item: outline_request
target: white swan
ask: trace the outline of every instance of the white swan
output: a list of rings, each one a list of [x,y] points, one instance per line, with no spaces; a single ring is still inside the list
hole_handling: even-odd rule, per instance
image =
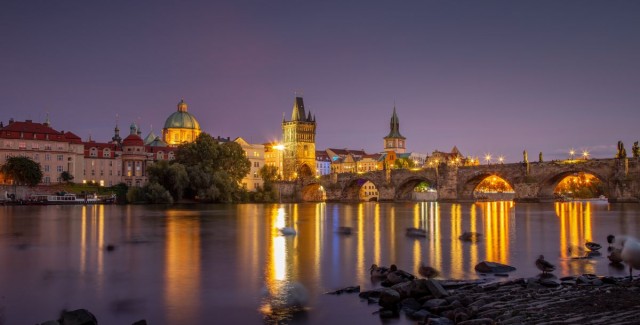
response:
[[[293,236],[297,234],[296,230],[292,227],[281,227],[283,228],[278,228],[279,232],[284,236]]]
[[[625,236],[621,241],[622,245],[621,258],[629,267],[630,276],[630,280],[632,280],[632,269],[640,269],[640,242],[636,239],[629,236]]]

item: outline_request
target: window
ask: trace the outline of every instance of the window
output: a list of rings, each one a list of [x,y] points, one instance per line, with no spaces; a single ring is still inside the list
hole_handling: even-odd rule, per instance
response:
[[[24,142],[19,142],[18,147],[20,149],[26,149],[26,143]]]
[[[45,144],[45,148],[43,149],[47,150],[51,150],[52,149],[50,144]]]
[[[45,172],[49,172],[50,170],[50,166],[48,165],[44,165],[44,170]]]
[[[45,154],[45,161],[50,161],[51,159],[51,155],[49,154]]]
[[[34,155],[34,160],[37,161],[39,160],[39,154],[37,153],[35,154]]]
[[[93,146],[90,150],[89,156],[90,155],[92,157],[96,157],[97,155],[97,149],[94,147]]]
[[[50,182],[50,177],[46,176],[44,179],[44,183],[47,184],[51,183]]]
[[[104,149],[103,152],[103,156],[108,158],[109,156],[110,158],[110,150],[108,149]]]
[[[57,155],[57,160],[59,161],[63,161],[63,155]]]
[[[31,146],[33,150],[39,150],[39,144],[37,143],[32,143],[32,144]]]
[[[260,168],[258,167],[260,167],[260,163],[258,162],[254,162],[254,167]]]
[[[57,166],[57,172],[61,173],[63,171],[63,167],[61,166]]]

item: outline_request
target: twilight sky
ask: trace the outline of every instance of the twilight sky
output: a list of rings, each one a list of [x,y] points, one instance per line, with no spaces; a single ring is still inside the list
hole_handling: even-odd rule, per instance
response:
[[[159,135],[166,119],[183,97],[205,131],[215,136],[242,137],[256,144],[280,138],[283,111],[289,120],[296,90],[304,94],[305,105],[317,116],[317,148],[349,148],[381,152],[395,100],[402,135],[407,136],[408,150],[417,152],[448,151],[455,145],[467,156],[502,155],[510,162],[520,161],[525,148],[534,159],[541,150],[547,160],[567,158],[569,149],[589,150],[594,157],[613,157],[618,139],[623,141],[629,153],[633,141],[640,140],[640,1],[423,1],[305,1],[283,0],[188,1],[122,0],[96,1],[0,0],[0,119],[6,124],[9,119],[43,121],[48,111],[53,127],[99,141],[110,141],[118,113],[120,128],[128,135],[128,126],[134,121],[142,127],[143,137],[152,129]]]

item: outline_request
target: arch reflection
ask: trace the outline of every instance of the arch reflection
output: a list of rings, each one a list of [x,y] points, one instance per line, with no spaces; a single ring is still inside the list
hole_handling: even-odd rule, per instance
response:
[[[513,201],[500,201],[498,202],[488,202],[476,203],[482,213],[482,221],[484,229],[484,241],[486,249],[485,256],[486,260],[505,264],[509,264],[510,238],[510,229],[513,225],[514,207]]]

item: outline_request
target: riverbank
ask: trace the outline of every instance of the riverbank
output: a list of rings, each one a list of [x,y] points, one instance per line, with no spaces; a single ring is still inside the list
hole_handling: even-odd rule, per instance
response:
[[[550,276],[511,280],[500,282],[432,280],[420,279],[400,283],[388,288],[383,287],[359,293],[361,298],[370,303],[378,303],[381,307],[378,312],[381,318],[393,318],[402,313],[419,324],[451,324],[470,325],[493,324],[640,324],[637,311],[640,306],[640,279],[635,278],[630,282],[628,277],[604,277],[587,274],[578,276],[566,277],[560,279]]]

